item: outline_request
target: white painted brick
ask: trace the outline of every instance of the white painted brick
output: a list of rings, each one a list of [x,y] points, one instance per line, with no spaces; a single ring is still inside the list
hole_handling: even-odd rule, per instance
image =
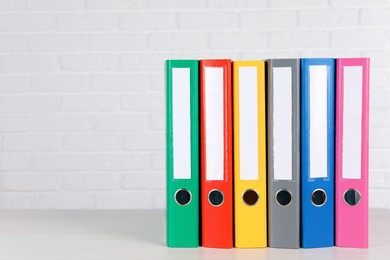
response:
[[[388,120],[390,117],[390,107],[384,108],[380,108],[370,107],[370,117],[369,119],[370,129],[373,128],[390,128],[390,120]]]
[[[48,193],[44,193],[36,194],[33,198],[33,208],[36,209],[89,209],[93,208],[93,200],[92,196],[88,193],[82,192],[55,192],[55,193],[52,192]]]
[[[163,30],[169,30],[176,29],[177,25],[177,21],[175,13],[169,13],[163,12],[165,13],[153,12],[146,12],[138,13],[135,12],[131,13],[119,14],[119,26],[118,24],[120,30],[139,31],[146,31],[150,30],[154,31]]]
[[[121,146],[122,136],[118,134],[103,134],[89,133],[87,134],[78,134],[64,135],[64,149],[71,151],[111,151],[120,150]]]
[[[25,54],[27,55],[22,55],[6,56],[0,57],[1,71],[9,73],[22,72],[55,72],[58,68],[58,57],[54,55],[35,55]]]
[[[61,68],[65,70],[74,71],[110,71],[118,69],[118,55],[112,54],[90,54],[84,53],[82,54],[74,54],[62,55],[60,58],[61,64]]]
[[[390,169],[390,151],[385,150],[381,149],[377,150],[378,149],[372,149],[370,150],[369,163],[370,169]]]
[[[387,168],[387,170],[370,170],[369,177],[369,184],[370,188],[374,188],[385,189],[389,190],[390,188],[390,172]]]
[[[159,72],[164,69],[165,61],[171,59],[180,59],[180,53],[162,53],[164,52],[155,53],[147,52],[149,53],[133,54],[126,54],[120,56],[120,66],[122,70],[135,71],[157,71]]]
[[[137,33],[125,34],[95,34],[90,36],[90,47],[92,50],[105,51],[131,51],[144,50],[147,43],[147,34]]]
[[[26,76],[19,76],[21,75],[15,76],[1,75],[0,78],[0,93],[4,94],[11,93],[25,93],[30,91],[31,85],[30,81],[30,77]]]
[[[274,50],[254,51],[242,51],[238,59],[241,60],[263,60],[267,59],[286,58],[296,58],[300,56],[299,51],[295,50],[281,50],[277,49],[279,50]]]
[[[157,170],[165,170],[166,166],[166,155],[165,151],[161,152],[156,152],[152,154],[152,169]]]
[[[385,208],[389,209],[390,207],[390,190],[376,189],[370,189],[369,192],[369,207],[372,208]]]
[[[173,34],[167,33],[155,33],[149,35],[148,45],[151,50],[170,50],[174,51],[185,50],[203,50],[208,49],[209,41],[208,34],[204,33],[171,33]]]
[[[18,210],[23,209],[31,209],[32,205],[32,194],[29,194],[17,192],[1,192],[0,197],[0,209],[14,209]]]
[[[120,110],[121,100],[119,95],[67,95],[61,97],[60,102],[60,111],[67,112],[111,112]]]
[[[64,74],[46,74],[42,75],[33,75],[31,81],[31,87],[33,92],[46,93],[60,93],[65,92],[63,93],[72,92],[70,93],[79,92],[85,92],[89,90],[89,80],[88,76],[84,75]]]
[[[210,34],[210,48],[217,50],[227,50],[248,49],[261,49],[266,47],[266,34],[262,32],[217,32]]]
[[[269,47],[273,49],[283,48],[284,49],[292,49],[321,48],[325,48],[329,47],[329,36],[328,32],[324,31],[282,31],[280,32],[270,32],[268,36],[269,36]]]
[[[343,57],[347,58],[348,57],[360,57],[361,55],[359,50],[357,49],[303,49],[299,51],[300,55],[295,55],[295,57],[299,56],[307,58],[311,57],[316,58],[328,58]]]
[[[0,52],[8,53],[17,52],[21,52],[26,51],[28,50],[27,37],[24,35],[17,35],[19,34],[12,35],[6,34],[4,35],[0,35]]]
[[[58,151],[62,149],[62,140],[61,135],[45,134],[19,134],[15,135],[7,135],[3,136],[2,147],[2,151],[11,152],[28,152],[45,151],[49,152]]]
[[[385,89],[383,88],[388,88],[390,80],[390,69],[386,68],[387,69],[375,69],[375,67],[370,69],[370,85],[371,89],[380,88]],[[372,98],[369,99],[373,100]]]
[[[86,35],[78,34],[55,34],[52,33],[48,34],[41,34],[33,35],[29,36],[28,41],[28,45],[30,50],[34,52],[51,52],[74,51],[82,51],[87,49],[88,43]]]
[[[251,0],[207,0],[208,7],[210,8],[225,9],[225,8],[232,9],[252,9],[265,8],[269,5],[267,0],[259,0],[255,1]]]
[[[18,153],[16,154],[8,154],[4,153],[0,155],[0,171],[6,172],[7,171],[11,172],[15,171],[24,171],[29,169],[30,161],[30,156],[27,154]]]
[[[390,58],[390,49],[384,49],[382,50],[367,50],[362,52],[362,55],[366,57],[370,57],[370,63],[371,67],[378,68],[388,68],[388,62]]]
[[[25,192],[30,191],[50,191],[59,190],[61,187],[61,176],[57,174],[6,174],[2,176],[2,191],[21,191]]]
[[[166,122],[165,123],[166,117],[164,112],[155,112],[151,114],[151,129],[154,130],[165,130],[165,126]]]
[[[135,131],[144,130],[148,129],[148,114],[143,114],[132,113],[130,114],[112,114],[92,115],[92,129],[96,131],[105,131],[109,132],[114,131]]]
[[[148,74],[138,74],[132,73],[134,74],[125,73],[127,74],[97,74],[91,75],[91,89],[95,91],[108,92],[121,92],[148,91],[150,88],[151,82],[150,78]]]
[[[282,10],[272,11],[266,10],[268,11],[246,12],[240,13],[240,22],[241,28],[260,29],[267,29],[267,30],[271,29],[297,27],[297,20],[296,13],[289,10],[288,11]]]
[[[38,132],[81,132],[86,131],[90,129],[90,120],[87,115],[61,114],[52,114],[50,115],[37,115],[32,117],[32,130]]]
[[[130,192],[112,193],[101,193],[95,194],[94,199],[96,209],[153,209],[153,196],[151,192],[143,191],[128,191]]]
[[[137,151],[150,150],[150,151],[161,150],[165,149],[165,132],[140,132],[142,133],[137,133],[125,134],[123,143],[125,149],[133,151]]]
[[[359,22],[359,16],[358,9],[308,9],[306,10],[302,10],[298,12],[299,25],[303,27],[326,27],[330,28],[349,27],[354,27],[358,26]]]
[[[377,29],[350,29],[346,30],[339,30],[331,32],[331,46],[338,48],[373,48],[384,47],[389,46],[390,43],[389,32],[385,30]]]
[[[240,56],[238,50],[222,51],[215,50],[213,51],[210,50],[205,52],[201,51],[193,52],[184,52],[180,55],[180,59],[227,59],[238,60]],[[158,88],[165,91],[165,86],[163,85]],[[166,83],[163,79],[162,83]]]
[[[165,91],[165,74],[163,73],[150,73],[150,78],[149,80],[152,90],[163,91]],[[184,54],[183,56],[180,58],[184,58]],[[194,56],[195,55],[191,56],[193,58]]]
[[[28,95],[24,96],[6,96],[0,97],[0,113],[35,113],[54,112],[58,111],[58,98],[54,96],[39,96]]]
[[[32,169],[35,171],[40,171],[44,172],[51,171],[73,171],[84,170],[88,169],[88,159],[86,154],[82,153],[48,153],[44,154],[34,154],[32,157]]]
[[[231,30],[239,27],[239,17],[238,13],[234,12],[206,12],[202,11],[200,12],[183,12],[178,14],[178,21],[179,29],[192,30],[198,30],[196,29],[205,30],[219,30],[217,29]]]
[[[95,10],[131,10],[143,8],[145,5],[145,0],[108,0],[110,1],[104,0],[86,0],[86,5],[88,9]]]
[[[26,9],[26,5],[25,0],[0,0],[0,10],[3,11],[21,11]]]
[[[122,182],[124,188],[127,189],[140,189],[138,190],[147,189],[145,190],[154,189],[163,189],[165,186],[165,181],[166,179],[165,174],[162,170],[158,172],[134,172],[126,174],[123,175]]]
[[[324,7],[328,6],[328,1],[320,0],[296,0],[292,1],[286,0],[271,0],[270,2],[269,0],[270,7],[287,8],[294,8],[305,7],[303,8],[310,7]]]
[[[24,132],[28,131],[30,128],[30,118],[29,116],[21,115],[0,115],[0,132],[12,132],[10,133]]]
[[[363,6],[390,6],[390,2],[387,0],[372,0],[368,1],[364,0],[330,0],[331,6],[344,7],[349,7],[354,6],[358,7]]]
[[[56,18],[54,14],[46,13],[41,13],[37,14],[31,13],[12,13],[8,14],[7,13],[3,14],[0,14],[0,31],[8,31],[12,32],[19,31],[52,31],[56,29]]]
[[[84,9],[84,5],[83,1],[77,0],[32,0],[34,1],[29,0],[31,1],[26,1],[28,10],[39,11],[59,11],[78,10],[82,10]]]
[[[119,184],[119,178],[118,174],[111,174],[113,173],[107,174],[108,173],[98,174],[93,173],[83,174],[78,173],[76,174],[67,174],[62,177],[63,182],[63,186],[65,190],[81,191],[96,191],[115,190],[119,189],[120,185]]]
[[[205,0],[192,1],[172,0],[166,0],[162,1],[158,0],[146,0],[147,4],[147,7],[151,9],[158,9],[158,10],[167,8],[178,9],[186,9],[201,8],[206,6]]]
[[[97,153],[91,155],[89,163],[92,170],[103,171],[118,171],[125,170],[123,171],[134,170],[149,170],[151,163],[151,158],[150,154],[144,153],[139,153],[133,152],[135,153]]]
[[[370,107],[375,108],[389,108],[390,110],[390,88],[388,91],[387,89],[385,90],[379,89],[381,90],[371,89],[370,94],[370,98],[371,104],[370,102]],[[386,118],[382,117],[383,120]]]
[[[382,148],[389,149],[390,147],[390,137],[389,139],[390,133],[390,129],[370,129],[369,136],[370,144],[370,148]]]
[[[134,111],[160,111],[164,110],[165,106],[165,97],[164,92],[152,92],[150,93],[130,94],[126,94],[122,96],[123,98],[122,97],[123,110]]]
[[[82,13],[76,13],[58,14],[58,24],[59,30],[64,31],[111,31],[117,28],[117,15],[110,13],[88,13],[84,12]]]
[[[377,199],[369,206],[390,207],[390,202],[382,198],[390,189],[389,173],[390,169],[390,116],[389,89],[390,75],[389,58],[390,36],[388,15],[390,4],[389,0],[294,0],[208,0],[192,1],[170,0],[0,0],[0,145],[0,182],[3,188],[0,197],[0,209],[35,208],[76,208],[80,209],[105,208],[165,208],[165,59],[211,59],[230,58],[234,60],[248,60],[274,58],[320,57],[371,57],[370,138],[370,191]]]
[[[159,190],[161,191],[157,191],[153,192],[153,200],[154,198],[153,208],[158,209],[165,209],[166,207],[166,191],[164,190]]]

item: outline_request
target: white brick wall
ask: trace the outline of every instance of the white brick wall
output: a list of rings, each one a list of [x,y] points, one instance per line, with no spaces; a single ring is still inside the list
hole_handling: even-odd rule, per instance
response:
[[[257,59],[296,57],[371,56],[370,179],[371,207],[390,207],[390,131],[390,0],[382,0],[145,0],[0,0],[0,209],[38,208],[75,209],[165,208],[165,125],[164,60],[180,58],[212,58]]]

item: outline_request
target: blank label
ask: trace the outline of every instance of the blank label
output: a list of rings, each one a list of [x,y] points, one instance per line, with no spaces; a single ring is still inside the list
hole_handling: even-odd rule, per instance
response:
[[[328,70],[326,65],[321,65],[319,66],[309,66],[309,74],[310,112],[309,126],[310,130],[310,160],[309,164],[310,170],[310,178],[327,178],[327,100],[327,80]]]
[[[191,179],[191,149],[190,126],[190,68],[172,68],[172,114],[173,136],[173,179]]]
[[[223,127],[224,117],[223,102],[224,98],[223,83],[224,73],[223,68],[205,67],[205,123],[206,133],[205,137],[206,149],[206,180],[224,180],[224,134]]]
[[[258,180],[258,99],[257,101],[258,94],[257,90],[258,84],[258,76],[256,67],[240,67],[239,72],[239,144],[240,180]]]
[[[279,67],[277,68],[273,68],[273,112],[273,142],[274,174],[274,180],[292,180],[292,71],[291,67]]]
[[[342,169],[342,177],[346,179],[361,179],[361,141],[362,113],[362,66],[344,66],[344,91],[343,114],[343,136]]]

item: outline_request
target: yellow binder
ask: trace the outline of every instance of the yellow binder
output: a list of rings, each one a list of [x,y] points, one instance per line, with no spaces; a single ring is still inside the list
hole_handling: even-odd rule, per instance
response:
[[[266,136],[265,87],[265,61],[238,61],[233,63],[234,83],[233,87],[234,146],[234,202],[235,208],[234,212],[235,222],[235,246],[238,248],[255,248],[267,246],[267,220],[266,175]]]

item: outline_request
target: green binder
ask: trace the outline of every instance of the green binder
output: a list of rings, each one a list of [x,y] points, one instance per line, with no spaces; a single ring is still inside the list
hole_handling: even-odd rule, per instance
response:
[[[167,245],[170,247],[197,247],[199,244],[199,112],[198,91],[199,87],[198,82],[198,60],[167,60],[166,65],[166,103],[167,107],[166,111],[167,115],[166,134],[166,147],[167,151],[166,156],[167,196]]]

